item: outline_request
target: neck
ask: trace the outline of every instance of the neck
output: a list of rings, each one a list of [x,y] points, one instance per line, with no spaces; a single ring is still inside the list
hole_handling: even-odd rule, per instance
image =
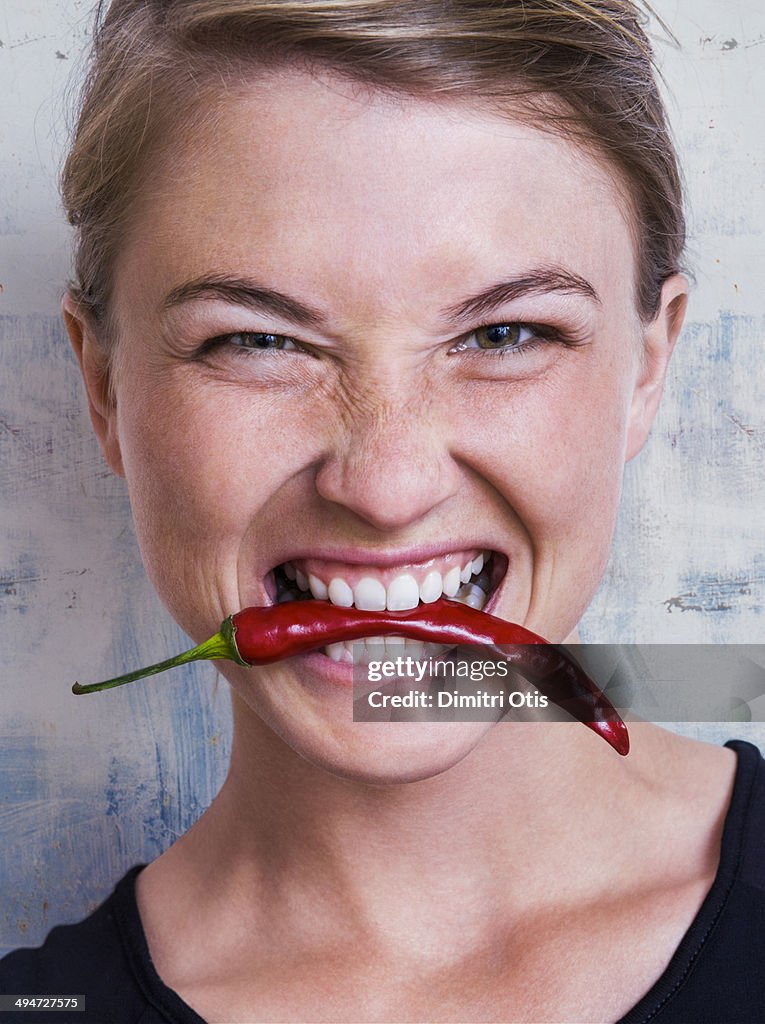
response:
[[[578,886],[607,869],[618,840],[619,814],[613,797],[636,771],[580,723],[513,723],[494,726],[464,759],[440,775],[414,783],[373,785],[338,777],[301,758],[234,697],[234,743],[229,778],[210,810],[180,843],[194,859],[197,874],[208,872],[210,887],[227,886],[238,894],[302,892],[301,905],[317,909],[383,944],[401,944],[402,934],[420,954],[436,934],[442,954],[445,934],[461,944],[472,929],[485,931],[494,917],[505,920],[554,897],[556,881],[575,877]],[[600,864],[590,856],[595,836]],[[461,928],[452,927],[457,913]]]

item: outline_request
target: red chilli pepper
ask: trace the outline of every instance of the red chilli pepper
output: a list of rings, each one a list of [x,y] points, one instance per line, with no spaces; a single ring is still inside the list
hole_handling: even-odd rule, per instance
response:
[[[228,659],[244,666],[264,665],[318,649],[332,643],[374,636],[396,635],[433,643],[482,645],[492,656],[512,663],[549,698],[603,738],[622,756],[629,752],[629,738],[625,724],[606,697],[567,652],[521,626],[443,598],[404,612],[376,612],[336,606],[324,601],[307,600],[245,609],[227,618],[218,633],[195,648],[153,666],[106,681],[83,686],[75,682],[72,692],[80,694],[111,688],[196,660]]]

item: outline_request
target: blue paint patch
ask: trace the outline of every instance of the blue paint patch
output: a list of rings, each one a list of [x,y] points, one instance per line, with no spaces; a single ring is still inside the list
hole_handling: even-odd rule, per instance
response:
[[[26,234],[26,231],[16,219],[12,217],[10,213],[7,212],[0,217],[0,236],[16,236],[20,237]]]
[[[0,740],[0,810],[7,810],[11,804],[25,804],[34,803],[44,798],[47,794],[48,752],[47,744],[41,737],[32,735],[5,735]],[[11,724],[6,718],[4,728],[8,731]]]
[[[106,804],[105,809],[105,814],[109,817],[117,817],[121,815],[124,809],[125,795],[124,790],[120,782],[120,762],[113,756],[109,763],[109,767],[106,785],[104,789],[104,796]]]
[[[35,599],[40,584],[47,581],[46,575],[31,552],[33,546],[31,536],[25,545],[23,536],[14,538],[14,547],[18,552],[14,566],[0,568],[0,607],[6,606],[5,610],[12,610],[22,615],[27,613],[30,605]]]
[[[684,576],[683,581],[683,591],[667,599],[663,603],[668,613],[679,612],[696,612],[704,614],[715,614],[735,612],[752,609],[762,610],[765,600],[765,566],[754,564],[751,573],[739,574],[729,577],[706,574],[696,577]]]
[[[712,363],[728,362],[731,360],[734,339],[738,333],[738,324],[739,318],[728,312],[722,311],[719,316],[716,333],[716,343],[709,353]]]

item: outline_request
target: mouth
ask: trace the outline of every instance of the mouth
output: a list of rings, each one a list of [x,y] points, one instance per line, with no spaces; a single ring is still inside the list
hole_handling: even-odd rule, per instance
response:
[[[499,552],[476,548],[448,552],[421,562],[384,567],[336,562],[310,557],[292,559],[279,564],[267,575],[266,588],[274,604],[306,600],[326,601],[341,607],[372,611],[402,611],[433,603],[443,596],[482,611],[492,604],[507,570],[508,559]],[[427,645],[407,637],[368,637],[366,643],[385,646],[386,653],[420,658],[441,653],[447,649],[437,645]],[[329,645],[321,651],[334,661],[350,662],[363,657],[362,641],[347,641]]]

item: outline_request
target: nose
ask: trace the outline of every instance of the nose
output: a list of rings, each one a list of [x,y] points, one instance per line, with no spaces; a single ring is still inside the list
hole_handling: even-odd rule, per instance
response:
[[[319,468],[315,483],[319,494],[326,500],[346,508],[379,530],[401,530],[421,520],[456,494],[460,484],[460,468],[450,454],[448,428],[444,418],[438,414],[437,403],[422,395],[396,396],[389,394],[378,394],[353,400],[339,425],[332,451]]]

